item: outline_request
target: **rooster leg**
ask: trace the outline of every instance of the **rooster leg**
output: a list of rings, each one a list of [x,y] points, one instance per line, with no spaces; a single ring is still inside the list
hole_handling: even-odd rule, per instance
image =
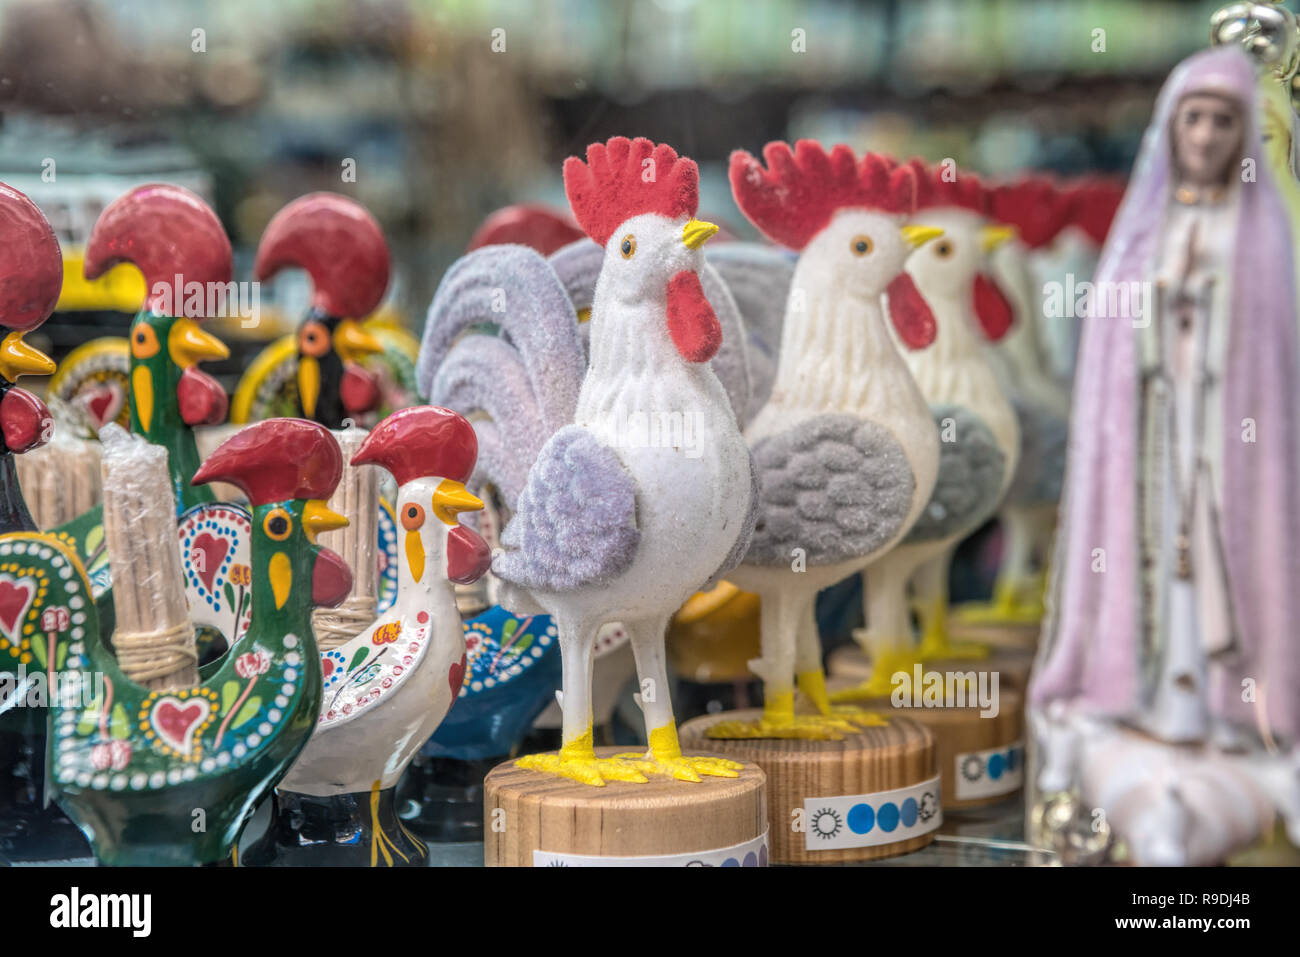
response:
[[[805,616],[812,617],[815,595],[807,595],[807,587],[799,582],[786,588],[777,588],[764,593],[760,607],[760,635],[762,657],[749,661],[750,669],[764,681],[765,707],[761,717],[753,721],[731,720],[715,723],[707,731],[710,738],[733,739],[767,738],[784,739],[836,740],[857,729],[849,719],[840,716],[796,715],[794,704],[794,677],[798,638]],[[812,685],[802,681],[806,691],[817,691],[815,680]],[[818,654],[814,671],[820,676],[820,658]],[[813,620],[812,625],[814,641],[816,637],[816,626]],[[820,691],[824,699],[825,691],[823,678]]]
[[[892,676],[900,671],[910,674],[914,661],[911,615],[906,593],[907,581],[915,567],[912,562],[898,560],[892,557],[871,567],[863,576],[864,613],[867,625],[864,632],[855,633],[855,637],[873,665],[872,676],[857,687],[838,692],[829,698],[834,704],[888,697],[892,691]]]
[[[1033,571],[1035,551],[1045,555],[1051,539],[1051,514],[1045,523],[1037,510],[1009,505],[999,516],[1003,534],[1004,548],[990,603],[972,603],[960,609],[959,618],[967,623],[1032,624],[1041,621],[1043,615],[1042,576]]]
[[[820,720],[833,730],[846,731],[856,730],[854,723],[864,726],[885,726],[888,722],[877,713],[850,706],[833,705],[827,693],[821,643],[816,621],[814,596],[804,604],[799,621],[795,664],[798,687],[817,709],[818,714],[813,720]]]
[[[562,744],[559,752],[528,755],[516,761],[518,767],[554,774],[594,786],[604,786],[606,779],[644,783],[648,780],[631,764],[618,758],[597,759],[594,748],[591,694],[593,649],[598,627],[585,622],[578,626],[557,620],[562,657],[562,689],[560,700],[563,718],[562,727]]]
[[[914,575],[915,597],[921,621],[921,640],[916,652],[921,661],[952,658],[975,659],[988,657],[988,646],[972,643],[951,643],[948,637],[948,581],[950,565],[954,549],[949,547],[941,554],[923,563]]]
[[[643,712],[649,745],[646,754],[622,754],[617,756],[642,772],[672,776],[679,780],[699,782],[702,774],[735,778],[743,765],[726,759],[682,755],[670,698],[663,640],[669,619],[647,620],[625,623],[636,661],[640,690],[637,700]]]

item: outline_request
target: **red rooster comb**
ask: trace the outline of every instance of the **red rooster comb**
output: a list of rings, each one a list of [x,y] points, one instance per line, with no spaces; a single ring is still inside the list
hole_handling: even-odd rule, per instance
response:
[[[60,247],[50,224],[27,196],[0,182],[0,233],[3,237],[3,250],[0,254],[0,325],[14,332],[27,332],[39,326],[53,310],[61,292],[63,269]]]
[[[468,245],[467,252],[489,245],[506,244],[518,244],[530,247],[543,256],[547,256],[568,244],[584,237],[585,233],[573,221],[569,215],[546,206],[534,204],[519,204],[502,208],[488,216],[475,232]]]
[[[381,466],[391,473],[399,486],[420,477],[440,477],[463,483],[469,479],[477,458],[477,439],[473,427],[460,415],[448,409],[434,406],[420,406],[400,410],[390,415],[372,430],[351,460],[352,465],[371,464]]]
[[[1016,227],[1019,240],[1031,248],[1040,248],[1050,243],[1069,222],[1072,210],[1069,195],[1044,176],[1029,176],[1015,182],[992,187],[990,191],[990,213],[998,222]]]
[[[1097,178],[1081,181],[1068,191],[1071,210],[1070,222],[1084,231],[1096,245],[1100,246],[1104,243],[1125,192],[1125,185],[1117,180]]]
[[[672,219],[694,216],[698,206],[698,169],[693,160],[679,156],[673,148],[665,144],[656,145],[646,138],[613,137],[606,144],[594,143],[587,148],[587,162],[571,156],[563,164],[563,177],[568,198],[577,221],[588,236],[603,246],[618,226],[634,216],[653,213]]]
[[[149,184],[135,188],[108,205],[96,221],[87,244],[83,270],[87,279],[95,279],[120,262],[132,262],[143,274],[147,291],[144,307],[153,309],[164,295],[169,300],[176,315],[196,319],[204,318],[185,310],[192,297],[172,293],[178,274],[183,284],[227,283],[232,278],[232,255],[230,242],[216,215],[199,196],[181,187],[168,184]],[[161,283],[168,291],[154,288]],[[196,305],[201,297],[193,297]]]
[[[818,142],[800,139],[792,152],[785,142],[770,142],[762,152],[768,168],[749,153],[738,149],[730,157],[729,176],[734,198],[742,213],[768,238],[791,249],[801,250],[830,222],[835,212],[842,208],[861,207],[892,214],[910,215],[914,210],[916,187],[914,172],[879,154],[867,153],[859,160],[848,145],[836,145],[828,155]]]
[[[923,160],[914,157],[908,164],[914,171],[918,180],[917,201],[917,210],[942,207],[965,209],[987,217],[990,211],[990,199],[989,192],[977,177],[971,174],[959,174],[953,165],[947,161],[927,168]]]
[[[224,481],[235,485],[245,493],[253,506],[294,499],[326,499],[332,494],[342,475],[342,455],[336,440],[323,425],[302,419],[278,418],[258,422],[245,428],[219,446],[194,475],[191,484],[198,485],[213,481]]]
[[[259,243],[254,268],[258,281],[266,281],[286,267],[301,267],[309,273],[314,286],[312,306],[335,318],[364,318],[378,307],[388,287],[391,267],[389,250],[379,224],[362,205],[346,197],[326,191],[305,195],[283,207],[270,221]]]

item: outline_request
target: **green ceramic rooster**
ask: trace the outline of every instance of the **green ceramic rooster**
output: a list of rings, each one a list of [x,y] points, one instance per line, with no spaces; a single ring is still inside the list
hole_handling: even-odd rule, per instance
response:
[[[310,616],[313,605],[335,605],[347,595],[352,577],[341,557],[315,543],[318,534],[347,524],[324,504],[342,474],[342,455],[332,435],[318,423],[280,418],[256,424],[225,442],[198,470],[193,483],[225,481],[242,488],[252,505],[251,584],[255,608],[251,628],[236,642],[218,670],[195,688],[153,692],[127,678],[106,646],[89,598],[90,584],[75,554],[55,536],[27,532],[0,536],[0,579],[24,598],[20,617],[42,646],[47,670],[58,671],[58,690],[48,701],[49,787],[55,799],[87,835],[100,862],[112,865],[191,865],[220,863],[232,859],[240,832],[257,805],[291,765],[313,730],[321,702],[322,680]]]
[[[152,184],[134,189],[107,206],[96,222],[87,245],[83,270],[91,280],[123,262],[133,263],[144,275],[147,299],[129,329],[129,414],[131,431],[167,449],[171,487],[176,500],[187,591],[194,623],[204,627],[200,644],[214,655],[248,628],[251,596],[242,582],[248,566],[249,512],[238,505],[217,503],[211,489],[190,484],[201,462],[192,428],[222,422],[227,410],[227,396],[219,384],[196,367],[200,361],[225,359],[229,354],[225,344],[198,326],[199,319],[227,306],[232,272],[231,245],[216,215],[197,195],[174,185]],[[111,586],[100,511],[98,507],[53,531],[75,551],[87,571],[104,620],[109,621],[104,594]]]

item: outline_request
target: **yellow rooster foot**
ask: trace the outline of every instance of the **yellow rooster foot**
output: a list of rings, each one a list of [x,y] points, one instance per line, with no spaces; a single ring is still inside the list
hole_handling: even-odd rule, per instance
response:
[[[516,767],[552,774],[597,787],[602,787],[610,780],[638,783],[645,783],[649,780],[635,767],[620,756],[612,758],[598,758],[594,756],[565,756],[561,753],[549,752],[524,756],[516,761]]]
[[[735,778],[743,767],[740,763],[726,759],[703,756],[672,755],[656,756],[652,751],[644,754],[621,754],[617,756],[643,773],[668,776],[682,781],[701,782],[701,775]]]
[[[872,674],[868,679],[855,687],[843,690],[830,695],[830,701],[835,704],[846,704],[859,701],[889,698],[894,688],[894,676],[900,672],[910,676],[913,668],[919,659],[913,653],[905,652],[889,652],[878,654],[874,659]]]
[[[988,645],[972,642],[951,642],[945,634],[926,634],[917,649],[916,658],[923,662],[946,659],[977,660],[987,658],[990,652]]]
[[[826,689],[824,672],[820,668],[800,673],[797,677],[798,688],[810,701],[817,711],[817,716],[826,719],[833,729],[856,731],[858,727],[875,727],[887,725],[887,721],[878,713],[847,705],[836,705],[832,703]],[[850,723],[850,727],[846,729],[840,726],[841,721]]]
[[[991,602],[976,602],[964,604],[956,613],[957,620],[966,624],[1036,625],[1042,621],[1045,611],[1042,595],[1042,582],[1040,578],[1034,577],[1018,583],[999,583],[995,588]]]

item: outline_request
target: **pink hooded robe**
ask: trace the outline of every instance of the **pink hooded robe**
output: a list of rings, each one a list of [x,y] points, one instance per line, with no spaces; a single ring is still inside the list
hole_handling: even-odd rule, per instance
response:
[[[1300,742],[1300,363],[1290,222],[1267,167],[1256,123],[1258,77],[1248,55],[1232,46],[1200,52],[1181,63],[1162,89],[1127,192],[1093,278],[1095,287],[1152,280],[1164,213],[1170,200],[1170,120],[1181,98],[1194,91],[1227,94],[1239,101],[1246,112],[1242,157],[1253,159],[1256,181],[1240,184],[1222,383],[1221,532],[1239,642],[1235,650],[1215,660],[1208,691],[1211,713],[1236,723],[1252,725],[1283,741]],[[1142,659],[1139,495],[1140,399],[1138,336],[1130,314],[1085,316],[1049,619],[1044,623],[1044,650],[1029,690],[1036,707],[1062,700],[1096,716],[1134,717],[1147,698]],[[1256,442],[1242,441],[1242,422],[1255,421]],[[1254,701],[1243,700],[1243,680],[1254,680]],[[1105,571],[1094,571],[1096,549],[1104,550]],[[1093,310],[1106,311],[1104,294],[1093,298]]]

